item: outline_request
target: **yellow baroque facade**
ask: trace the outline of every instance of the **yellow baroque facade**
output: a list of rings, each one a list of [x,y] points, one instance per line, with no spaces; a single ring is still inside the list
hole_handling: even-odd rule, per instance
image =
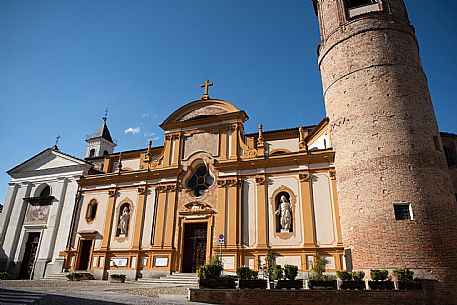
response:
[[[124,273],[131,279],[154,277],[172,272],[195,272],[197,266],[208,262],[212,256],[221,255],[225,271],[235,271],[241,264],[257,270],[268,252],[273,250],[279,253],[276,263],[297,265],[302,272],[311,271],[313,258],[317,255],[326,256],[329,262],[326,269],[330,272],[344,268],[342,235],[340,226],[334,165],[334,157],[327,118],[315,126],[307,126],[275,131],[263,131],[260,124],[258,133],[248,134],[244,133],[244,123],[248,118],[247,114],[226,101],[212,99],[206,94],[201,99],[185,105],[174,112],[160,125],[165,133],[163,147],[152,147],[150,142],[147,149],[108,154],[87,158],[96,168],[80,180],[67,249],[60,254],[66,258],[64,270],[89,270],[96,278],[106,278],[111,273]]]

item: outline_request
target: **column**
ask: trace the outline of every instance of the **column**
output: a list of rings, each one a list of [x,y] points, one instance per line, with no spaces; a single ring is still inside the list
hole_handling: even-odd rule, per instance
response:
[[[48,225],[46,229],[44,229],[41,237],[40,246],[38,256],[35,266],[34,273],[34,278],[43,278],[45,274],[46,270],[46,264],[52,260],[56,240],[57,232],[59,228],[62,209],[65,199],[68,181],[68,178],[58,178],[58,182],[54,184],[56,189],[54,191],[55,199],[52,201],[49,214]]]
[[[221,128],[220,133],[220,150],[219,154],[220,156],[220,160],[225,160],[227,159],[227,155],[228,143],[227,144],[228,138],[228,132],[227,134],[228,129],[226,128]]]
[[[21,183],[17,192],[16,199],[11,209],[10,220],[6,230],[4,239],[3,248],[5,255],[8,259],[6,269],[8,272],[12,272],[9,269],[14,260],[14,257],[17,257],[16,252],[19,242],[20,235],[23,228],[23,223],[28,203],[22,199],[30,196],[33,185],[29,182]],[[19,271],[18,270],[11,270],[14,272]]]
[[[143,224],[145,205],[146,198],[148,190],[147,185],[138,188],[138,192],[137,205],[136,213],[135,226],[133,236],[132,249],[135,250],[140,250],[141,234],[141,233],[143,229]]]
[[[164,149],[165,153],[164,152],[163,166],[169,166],[171,161],[172,146],[173,144],[172,136],[170,135],[166,135],[165,138],[165,145]]]
[[[341,225],[340,220],[340,218],[339,207],[337,189],[336,184],[336,175],[335,170],[333,170],[329,171],[331,185],[333,202],[335,214],[336,227],[337,235],[337,242],[338,246],[343,246]]]
[[[239,237],[238,233],[239,229],[239,209],[238,182],[239,182],[236,178],[228,180],[228,206],[227,204],[228,210],[227,209],[228,217],[228,230],[227,243],[228,247],[232,248],[236,248],[239,242],[238,237]]]
[[[113,223],[113,219],[115,203],[117,195],[117,189],[113,189],[108,191],[108,204],[105,216],[105,221],[104,225],[101,249],[103,251],[107,251],[109,248],[111,236],[112,227]],[[108,261],[105,257],[105,265],[106,263],[107,265]]]
[[[315,247],[315,226],[313,214],[313,206],[311,190],[311,181],[309,173],[299,173],[300,187],[300,193],[302,205],[302,214],[304,233],[304,247]]]
[[[176,134],[171,138],[173,138],[173,142],[172,142],[174,146],[173,151],[173,160],[172,165],[178,165],[179,163],[180,154],[181,148],[181,136],[180,134]]]
[[[257,248],[266,248],[268,240],[268,232],[269,232],[267,224],[268,224],[267,205],[266,180],[267,180],[265,175],[257,176],[255,179],[257,187],[257,207],[258,227],[257,229],[258,241]]]
[[[5,238],[6,230],[9,224],[12,208],[13,210],[15,199],[16,201],[16,197],[18,190],[18,184],[9,182],[11,183],[8,184],[8,189],[3,208],[2,212],[0,215],[0,249],[3,245],[3,243]],[[2,257],[0,257],[1,261]]]
[[[217,219],[215,227],[216,232],[216,238],[218,238],[218,235],[221,234],[227,235],[225,224],[226,224],[226,202],[227,180],[221,179],[220,178],[217,182],[217,204],[216,208],[217,212],[216,219]],[[214,241],[214,245],[218,245],[218,241]],[[227,244],[227,240],[225,238],[225,244]]]
[[[230,126],[231,135],[230,136],[231,145],[230,154],[230,159],[237,159],[238,155],[239,148],[238,141],[239,126],[236,124],[234,124]]]
[[[176,200],[176,185],[168,185],[167,188],[168,194],[167,198],[166,219],[165,229],[164,248],[172,250],[173,246],[174,228],[175,222]]]
[[[159,185],[156,189],[157,189],[157,194],[158,198],[157,205],[157,209],[155,214],[156,216],[153,235],[154,236],[153,241],[153,248],[161,249],[163,245],[164,230],[166,214],[167,187],[163,185]]]

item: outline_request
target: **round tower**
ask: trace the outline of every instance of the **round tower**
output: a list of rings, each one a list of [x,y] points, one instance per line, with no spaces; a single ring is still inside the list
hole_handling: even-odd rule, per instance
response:
[[[351,250],[353,269],[386,268],[390,269],[405,266],[414,270],[419,277],[439,280],[443,295],[447,296],[446,303],[457,304],[457,207],[453,188],[451,184],[426,78],[420,61],[418,43],[402,0],[313,0],[320,26],[321,42],[318,51],[325,103],[332,130],[332,143],[336,153],[335,161],[340,205],[341,222],[345,246]]]

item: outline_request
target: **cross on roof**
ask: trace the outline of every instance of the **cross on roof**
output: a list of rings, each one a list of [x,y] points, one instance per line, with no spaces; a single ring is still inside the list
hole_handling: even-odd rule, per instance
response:
[[[201,99],[204,100],[210,99],[209,98],[209,87],[214,85],[214,83],[213,83],[208,80],[206,80],[205,84],[203,84],[202,83],[201,88],[205,88],[204,94]]]
[[[59,142],[59,141],[61,138],[61,136],[59,135],[56,137],[55,146],[58,146]]]
[[[107,119],[108,109],[107,107],[105,110],[104,118],[103,116],[102,119],[106,122]]]

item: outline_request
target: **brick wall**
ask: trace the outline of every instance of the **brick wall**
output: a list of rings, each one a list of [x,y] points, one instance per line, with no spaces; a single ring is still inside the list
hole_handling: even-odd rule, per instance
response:
[[[234,304],[265,305],[269,304],[288,305],[351,305],[355,304],[360,305],[439,305],[434,300],[434,295],[433,290],[415,291],[342,291],[338,290],[330,291],[324,291],[302,290],[298,291],[247,289],[233,290],[197,289],[190,289],[190,301],[215,304],[225,304],[229,305]]]
[[[355,269],[387,268],[392,269],[403,266],[413,269],[418,277],[441,280],[440,292],[444,301],[457,303],[457,232],[455,222],[457,215],[453,187],[443,152],[435,148],[434,139],[439,133],[427,82],[420,60],[417,40],[409,21],[402,0],[381,0],[382,11],[348,19],[343,0],[316,0],[321,31],[321,41],[319,61],[326,107],[331,126],[332,144],[336,152],[335,161],[339,202],[344,245],[352,249],[353,264]],[[393,205],[398,202],[411,203],[414,220],[395,221]]]

